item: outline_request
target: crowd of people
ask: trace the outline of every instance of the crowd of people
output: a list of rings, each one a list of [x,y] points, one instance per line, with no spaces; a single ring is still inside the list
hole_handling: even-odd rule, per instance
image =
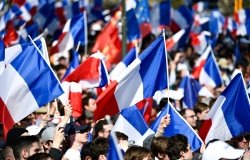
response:
[[[64,106],[59,100],[55,100],[44,107],[36,111],[17,123],[7,132],[7,137],[3,138],[3,129],[1,129],[0,145],[1,149],[0,159],[9,160],[99,160],[112,159],[109,154],[110,148],[110,144],[109,140],[112,129],[119,115],[119,113],[111,117],[112,124],[106,118],[94,121],[94,113],[97,107],[96,104],[97,94],[94,89],[86,89],[82,91],[82,105],[83,111],[81,117],[72,117],[73,108],[70,104]],[[196,151],[192,151],[188,139],[185,135],[180,133],[170,137],[164,136],[164,130],[172,121],[170,116],[167,115],[162,118],[156,133],[145,138],[142,146],[137,145],[129,139],[128,135],[121,132],[114,132],[118,141],[118,147],[121,151],[122,155],[125,160],[151,160],[155,159],[164,160],[200,160],[198,159],[207,160],[232,159],[250,160],[250,131],[241,134],[226,141],[215,139],[208,142]],[[211,95],[203,96],[199,96],[198,102],[191,108],[187,108],[183,105],[182,100],[178,95],[168,95],[171,97],[157,96],[153,97],[152,109],[148,125],[152,123],[169,101],[169,97],[171,102],[185,120],[194,130],[198,134],[203,123],[214,103],[216,99],[230,82],[233,74],[236,69],[241,70],[249,95],[250,93],[250,41],[249,37],[231,37],[226,32],[222,32],[218,37],[217,43],[213,47],[214,53],[220,69],[223,84],[219,87],[204,86],[210,91]],[[188,72],[192,72],[195,63],[199,56],[192,47],[190,41],[184,49],[168,53],[169,57],[169,85],[171,90],[178,90],[181,80]],[[59,57],[57,64],[51,64],[59,80],[62,81],[70,61],[67,57]],[[157,37],[152,34],[148,34],[142,41],[141,52]],[[240,44],[240,48],[241,60],[235,60],[234,53],[236,42]],[[82,59],[89,56],[81,52]],[[92,49],[91,39],[88,48]],[[166,36],[168,36],[173,33],[169,32]],[[79,52],[84,51],[80,48]]]

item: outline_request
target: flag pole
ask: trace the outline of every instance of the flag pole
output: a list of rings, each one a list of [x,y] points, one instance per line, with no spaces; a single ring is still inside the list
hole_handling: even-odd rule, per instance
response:
[[[126,0],[122,0],[122,20],[121,18],[122,24],[122,54],[123,58],[125,56],[127,51],[126,50],[127,32],[126,34]]]
[[[167,76],[168,77],[169,77],[168,68],[168,58],[166,46],[165,31],[165,30],[164,28],[162,34],[164,42],[164,46],[166,58],[166,64],[167,70],[166,68],[167,74],[166,72]],[[170,95],[169,84],[169,78],[167,78],[167,86],[168,94],[167,92],[168,96],[167,94],[168,104],[170,104],[170,100],[169,99]]]

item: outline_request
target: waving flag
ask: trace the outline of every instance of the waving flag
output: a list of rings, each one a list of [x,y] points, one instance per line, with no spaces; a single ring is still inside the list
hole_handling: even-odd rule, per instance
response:
[[[76,82],[82,84],[82,87],[85,88],[90,88],[101,87],[105,86],[108,82],[108,77],[107,70],[105,66],[104,60],[104,56],[99,52],[93,54],[85,61],[81,64],[70,74],[64,79],[64,81],[71,82]]]
[[[238,73],[222,93],[217,99],[210,111],[207,118],[209,123],[205,123],[201,128],[210,130],[207,132],[202,132],[201,137],[203,137],[206,142],[213,139],[230,140],[229,139],[238,135],[244,132],[250,132],[249,118],[250,120],[250,103],[248,95],[245,87],[244,80],[241,73]]]
[[[115,68],[111,71],[110,75],[110,79],[113,80],[118,76],[122,74],[122,73],[128,66],[129,65],[135,60],[138,56],[136,49],[137,48],[132,48],[123,59],[120,63],[117,64]]]
[[[132,42],[134,41],[138,41],[141,37],[141,35],[138,21],[137,20],[134,9],[129,9],[131,10],[126,11],[127,23],[127,35],[128,41]],[[133,25],[133,27],[128,27],[131,25]]]
[[[5,68],[5,62],[4,64],[5,54],[5,49],[4,45],[3,40],[0,39],[0,77],[3,72]]]
[[[171,51],[181,38],[184,34],[185,33],[185,29],[183,29],[179,31],[171,37],[166,40],[166,47],[168,51]]]
[[[14,24],[10,24],[7,29],[7,31],[3,39],[4,43],[6,47],[10,47],[11,46],[19,43],[21,38],[16,31],[13,25]]]
[[[75,67],[76,69],[79,65],[79,57],[78,59],[79,53],[76,51],[72,51],[70,52],[71,56],[71,60],[69,65],[67,69],[63,78],[63,79],[69,75],[69,74],[75,70]]]
[[[191,147],[192,151],[195,151],[201,147],[203,143],[199,136],[198,136],[196,132],[186,121],[171,104],[170,104],[163,108],[163,109],[160,114],[152,124],[150,127],[154,132],[156,132],[160,123],[161,119],[167,114],[169,114],[171,118],[171,120],[170,124],[166,127],[164,131],[164,135],[169,137],[178,134],[182,134],[186,136]]]
[[[193,47],[195,51],[196,52],[201,55],[204,52],[208,45],[207,35],[210,35],[210,33],[204,31],[199,34],[191,33],[191,37],[190,35],[191,40],[191,44]]]
[[[114,160],[112,159],[119,160],[123,160],[123,158],[121,150],[119,147],[117,138],[115,134],[116,133],[111,132],[110,134],[109,141],[109,147],[108,156],[108,160]]]
[[[59,37],[58,41],[55,46],[52,47],[50,51],[51,53],[52,54],[64,51],[67,51],[71,49],[75,46],[80,42],[81,45],[86,45],[87,43],[87,21],[85,16],[84,15],[86,14],[80,14],[78,15],[67,21],[67,22],[64,27],[62,35]]]
[[[42,56],[37,50],[33,44],[29,43],[26,43],[21,45],[16,45],[5,50],[5,61],[6,67],[4,71],[0,77],[0,112],[1,120],[4,125],[4,130],[6,131],[11,128],[14,124],[49,102],[61,95],[63,91],[58,80],[55,75]]]
[[[180,31],[178,30],[183,29],[189,27],[193,22],[193,16],[191,10],[187,7],[183,5],[181,6],[177,9],[173,9],[173,11],[171,15],[172,23],[171,21],[172,25],[171,23],[171,29],[175,32]]]
[[[167,61],[163,36],[160,36],[139,55],[139,58],[136,58],[127,68],[123,73],[124,74],[116,78],[97,99],[97,108],[94,114],[94,119],[99,119],[105,116],[106,114],[113,115],[121,111],[124,107],[131,106],[140,101],[146,98],[153,96],[156,91],[161,90],[167,88]]]
[[[199,79],[200,84],[203,84],[208,85],[212,87],[216,87],[221,85],[222,83],[222,77],[221,79],[219,68],[215,59],[211,46],[208,46],[204,53],[201,56],[197,61],[193,70],[193,72],[192,74],[194,78]]]
[[[148,129],[147,125],[144,120],[141,114],[137,108],[136,106],[131,106],[122,110],[112,130],[112,132],[116,132],[117,131],[121,132],[125,134],[129,137],[129,141],[131,140],[136,142],[136,141],[142,137],[147,130]],[[132,115],[134,116],[131,116]]]
[[[121,40],[119,37],[119,31],[118,26],[117,26],[120,19],[121,10],[120,12],[119,10],[115,12],[109,23],[106,24],[102,31],[97,37],[95,44],[92,49],[92,52],[96,52],[99,51],[104,54],[107,58],[106,57],[107,67],[111,69],[111,65],[119,63],[122,57],[121,52]]]

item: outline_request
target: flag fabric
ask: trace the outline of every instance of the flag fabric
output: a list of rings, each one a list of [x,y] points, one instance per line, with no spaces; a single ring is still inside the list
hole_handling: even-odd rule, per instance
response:
[[[200,84],[195,80],[193,79],[188,75],[186,75],[182,80],[179,86],[179,90],[181,90],[184,96],[183,99],[182,98],[184,108],[189,108],[193,109],[193,108],[198,100],[198,98],[199,94],[198,96],[199,91],[201,88]]]
[[[183,29],[189,27],[189,25],[193,23],[193,16],[191,10],[187,7],[183,5],[182,5],[177,9],[173,9],[172,13],[171,14],[171,21],[172,19],[171,24],[172,22],[171,27],[171,29],[175,32],[180,31],[178,30]]]
[[[129,106],[131,107],[124,108],[121,112],[113,128],[112,127],[112,132],[116,132],[117,131],[121,132],[125,134],[129,137],[128,141],[135,141],[135,142],[143,136],[146,131],[147,131],[148,127],[143,118],[141,114],[136,106]],[[134,116],[131,116],[132,115]]]
[[[163,109],[159,115],[149,128],[155,132],[157,131],[159,125],[162,118],[163,117],[167,115],[165,114],[169,114],[171,119],[171,120],[170,124],[166,127],[164,131],[164,135],[168,137],[173,136],[177,134],[181,134],[185,135],[188,139],[189,144],[190,144],[192,152],[193,151],[195,151],[201,147],[203,143],[201,139],[194,129],[189,125],[186,121],[171,104],[167,104]]]
[[[5,62],[4,64],[5,54],[5,50],[4,43],[2,39],[0,39],[0,77],[3,72],[5,68]]]
[[[203,53],[197,61],[193,69],[192,75],[195,79],[199,79],[200,84],[203,85],[207,85],[213,87],[217,87],[221,85],[222,83],[222,79],[220,73],[219,68],[214,56],[213,51],[211,46],[208,46],[204,53]]]
[[[230,83],[222,93],[217,99],[213,106],[208,114],[207,119],[208,123],[203,124],[202,128],[208,129],[208,132],[204,132],[200,133],[201,137],[207,142],[213,139],[228,140],[244,132],[249,132],[250,130],[249,122],[250,114],[250,103],[248,95],[246,89],[244,80],[242,74],[238,73],[232,80]]]
[[[181,30],[176,33],[171,37],[166,40],[166,47],[168,52],[171,51],[181,38],[184,34],[185,33],[185,29],[183,29]]]
[[[236,33],[236,35],[241,36],[249,36],[250,34],[250,17],[247,21],[246,19],[246,22],[240,25],[237,30]]]
[[[102,87],[106,85],[108,83],[109,79],[104,61],[104,55],[99,52],[96,53],[91,55],[87,60],[82,63],[71,73],[64,79],[64,81],[71,82],[76,82],[81,84],[82,86],[82,88],[91,88]]]
[[[61,95],[63,92],[59,82],[54,73],[44,59],[40,54],[32,43],[26,43],[21,45],[16,45],[12,47],[6,48],[5,53],[5,61],[6,67],[1,76],[0,77],[0,86],[1,94],[0,92],[1,110],[1,120],[4,125],[4,130],[6,131],[11,128],[14,124],[49,102]]]
[[[79,65],[79,57],[78,59],[79,53],[77,51],[73,51],[73,50],[70,52],[71,56],[71,60],[69,65],[67,69],[63,78],[64,79],[66,77],[76,69]]]
[[[203,11],[205,7],[205,3],[201,1],[196,3],[192,6],[192,9],[196,12],[202,12]]]
[[[6,47],[10,47],[11,46],[19,43],[21,38],[20,37],[16,31],[13,25],[14,24],[12,24],[8,26],[7,31],[3,39],[4,43]]]
[[[134,9],[133,8],[131,9],[127,11],[126,10],[127,23],[126,21],[127,27],[127,39],[129,42],[133,42],[134,40],[135,44],[141,37],[140,27],[137,19],[135,13]],[[128,27],[132,25],[133,25],[133,27]]]
[[[246,22],[248,18],[249,20],[250,18],[250,9],[248,8],[244,9],[241,9],[237,12],[234,13],[234,17],[235,21],[239,24],[242,24]]]
[[[109,145],[108,156],[108,160],[114,160],[112,159],[119,160],[123,160],[123,156],[120,148],[119,147],[117,138],[115,134],[116,133],[111,132],[109,138]]]
[[[64,51],[67,51],[71,49],[75,46],[80,42],[81,45],[86,45],[87,43],[87,21],[85,16],[85,12],[84,14],[80,14],[68,20],[64,27],[63,32],[59,38],[56,44],[51,48],[50,53],[53,54]]]
[[[196,53],[200,54],[200,55],[204,52],[208,45],[208,40],[207,36],[212,34],[208,33],[210,32],[206,32],[204,31],[199,34],[191,33],[190,37],[191,39],[191,44],[193,47]]]
[[[95,44],[92,49],[93,54],[94,53],[98,51],[99,51],[105,55],[106,56],[106,60],[107,68],[110,69],[112,64],[116,64],[119,63],[122,58],[121,51],[121,40],[119,37],[119,31],[118,26],[117,26],[120,19],[120,17],[121,11],[119,10],[115,12],[111,19],[102,30],[100,34],[97,37]]]
[[[167,86],[167,60],[165,50],[165,43],[163,37],[164,36],[160,36],[139,55],[139,57],[134,60],[127,68],[122,75],[116,78],[97,99],[97,108],[94,114],[94,119],[96,120],[101,118],[105,116],[106,114],[113,115],[119,112],[125,107],[131,106],[140,101],[146,98],[153,96],[156,91],[165,89]]]
[[[148,98],[144,99],[136,104],[136,106],[140,112],[143,117],[145,122],[148,124],[150,123],[151,117],[151,113],[153,106],[153,98],[149,97],[151,98]]]
[[[110,75],[110,79],[113,80],[118,76],[122,74],[123,72],[128,66],[129,65],[138,57],[138,55],[135,47],[133,47],[127,54],[120,63],[117,64],[115,68],[111,71]]]

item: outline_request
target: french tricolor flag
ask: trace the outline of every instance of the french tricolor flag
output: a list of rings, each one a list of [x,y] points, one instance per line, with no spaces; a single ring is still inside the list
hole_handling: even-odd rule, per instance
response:
[[[64,27],[63,32],[59,38],[56,44],[50,49],[51,54],[53,54],[64,51],[67,51],[71,49],[75,46],[80,42],[81,45],[83,45],[87,44],[87,21],[85,16],[85,12],[84,14],[79,14],[71,19],[69,19],[66,23]]]
[[[250,34],[250,17],[247,21],[246,19],[246,22],[242,24],[237,28],[236,35],[243,36],[249,36]]]
[[[112,132],[116,132],[117,131],[121,132],[125,134],[129,137],[129,141],[133,141],[135,142],[139,139],[145,134],[148,129],[148,127],[143,118],[141,114],[136,106],[131,106],[122,110],[112,130]],[[132,115],[134,116],[131,116]]]
[[[194,18],[193,20],[193,16],[191,10],[187,7],[183,5],[181,6],[177,9],[173,9],[171,15],[172,22],[171,27],[174,31],[178,31],[178,30],[186,28],[190,26],[191,23],[192,25]],[[176,27],[173,27],[174,26]]]
[[[227,140],[240,134],[244,132],[250,132],[249,118],[250,120],[250,101],[246,89],[244,80],[242,74],[238,73],[222,93],[217,99],[213,106],[208,114],[207,121],[205,121],[201,129],[200,135],[206,143],[207,141],[214,139]]]
[[[161,90],[167,88],[167,62],[165,44],[164,37],[160,36],[139,55],[126,69],[121,76],[117,77],[104,91],[97,99],[97,108],[94,114],[94,119],[96,120],[104,117],[106,114],[113,115],[121,111],[124,107],[131,106],[144,99],[153,96],[156,91]]]
[[[6,66],[3,72],[0,76],[0,116],[2,123],[3,121],[4,129],[6,131],[12,127],[15,123],[21,120],[34,111],[45,105],[49,102],[63,94],[63,91],[58,80],[48,64],[43,57],[32,43],[27,43],[20,45],[16,45],[12,47],[5,49],[5,57],[4,62]]]
[[[197,61],[193,69],[192,75],[195,79],[199,79],[200,84],[203,85],[207,85],[213,87],[213,88],[216,87],[220,86],[222,84],[222,80],[219,68],[217,63],[211,46],[209,45],[204,52]]]
[[[185,33],[185,29],[183,29],[181,30],[176,33],[171,37],[166,40],[166,47],[168,52],[172,50],[184,34]]]
[[[71,56],[71,60],[69,65],[67,69],[63,78],[64,79],[66,77],[76,69],[79,65],[79,57],[78,59],[79,53],[76,51],[72,51],[70,52]]]
[[[131,48],[133,49],[130,49],[126,56],[125,56],[121,62],[117,64],[115,68],[111,71],[110,75],[110,79],[113,80],[118,76],[122,74],[125,69],[138,57],[138,55],[137,51],[135,47]]]
[[[111,160],[115,159],[118,160],[123,160],[123,156],[121,150],[121,148],[119,147],[117,138],[114,132],[111,132],[109,138],[109,145],[108,158],[106,159]]]
[[[197,12],[202,12],[203,11],[205,7],[205,3],[200,1],[200,2],[195,3],[192,7],[193,10]]]
[[[166,127],[164,131],[164,135],[168,137],[173,136],[177,134],[182,134],[186,136],[191,147],[192,151],[195,151],[201,147],[203,143],[201,139],[194,129],[189,125],[186,121],[171,104],[169,104],[165,106],[159,115],[149,128],[152,130],[155,134],[159,126],[161,119],[168,114],[170,115],[171,120],[170,124]]]

